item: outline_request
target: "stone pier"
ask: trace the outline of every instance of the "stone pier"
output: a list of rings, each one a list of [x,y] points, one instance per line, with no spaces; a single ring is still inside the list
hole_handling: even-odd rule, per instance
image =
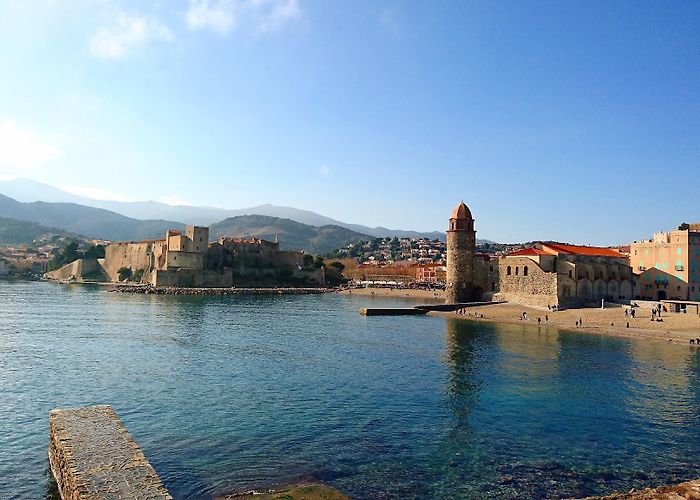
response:
[[[156,472],[110,406],[104,405],[79,408],[52,410],[49,415],[49,457],[50,467],[63,500],[81,500],[136,499],[141,500],[172,499]]]

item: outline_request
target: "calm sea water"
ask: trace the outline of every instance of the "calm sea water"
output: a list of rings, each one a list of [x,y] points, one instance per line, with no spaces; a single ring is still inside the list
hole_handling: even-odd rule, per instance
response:
[[[209,498],[214,494],[311,478],[330,484],[356,498],[551,498],[597,494],[700,477],[700,353],[689,347],[506,325],[480,324],[432,317],[366,318],[356,312],[361,305],[398,305],[402,301],[341,296],[207,297],[124,295],[89,287],[0,282],[0,498],[46,498],[52,494],[47,469],[48,413],[51,408],[111,403],[176,498]]]

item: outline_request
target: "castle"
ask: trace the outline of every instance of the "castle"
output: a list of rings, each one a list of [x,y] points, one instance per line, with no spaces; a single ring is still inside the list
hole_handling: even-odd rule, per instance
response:
[[[476,234],[473,217],[468,207],[462,202],[452,211],[447,232],[447,255],[446,302],[453,304],[489,299],[509,301],[536,306],[578,307],[605,301],[628,300],[639,295],[639,284],[629,264],[627,256],[609,248],[548,243],[537,243],[532,247],[503,256],[495,257],[476,253]]]
[[[279,250],[279,243],[258,239],[249,239],[222,237],[216,242],[209,242],[209,227],[187,226],[184,233],[178,230],[168,230],[164,239],[133,242],[115,242],[106,245],[104,259],[79,259],[55,271],[46,273],[46,278],[58,280],[121,282],[126,280],[136,283],[160,286],[195,287],[230,287],[236,285],[262,286],[284,284],[323,285],[325,281],[323,270],[305,266],[304,252],[286,251]]]

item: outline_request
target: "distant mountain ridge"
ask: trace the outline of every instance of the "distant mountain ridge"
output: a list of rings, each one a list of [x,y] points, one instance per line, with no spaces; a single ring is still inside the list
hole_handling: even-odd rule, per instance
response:
[[[148,219],[177,221],[182,224],[211,225],[220,220],[243,215],[261,215],[296,221],[303,224],[322,227],[328,225],[338,226],[373,237],[424,238],[445,240],[445,233],[440,231],[426,232],[407,230],[398,230],[381,227],[371,227],[339,221],[311,211],[289,207],[266,204],[254,207],[238,209],[229,209],[201,206],[173,206],[163,203],[152,201],[128,202],[99,200],[78,196],[49,185],[25,179],[0,182],[0,193],[22,202],[33,202],[37,201],[70,203],[108,210],[133,219]]]
[[[0,217],[9,218],[32,222],[93,238],[119,241],[138,240],[160,238],[164,237],[166,229],[184,229],[184,224],[175,221],[159,220],[140,220],[131,218],[103,209],[62,202],[56,203],[50,203],[41,201],[26,203],[20,202],[0,194]]]
[[[314,226],[300,223],[293,220],[261,215],[243,215],[223,220],[210,226],[210,239],[215,240],[223,236],[238,237],[254,237],[273,241],[278,238],[282,250],[302,250],[314,254],[325,254],[361,240],[370,240],[371,236],[353,231],[346,228],[335,225]]]

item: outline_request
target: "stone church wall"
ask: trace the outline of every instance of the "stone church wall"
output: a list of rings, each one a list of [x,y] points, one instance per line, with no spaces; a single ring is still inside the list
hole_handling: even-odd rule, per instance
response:
[[[494,296],[494,300],[503,300],[536,307],[545,307],[559,304],[557,274],[553,272],[544,272],[537,263],[526,257],[508,257],[499,259],[498,263],[500,279],[500,289]]]

